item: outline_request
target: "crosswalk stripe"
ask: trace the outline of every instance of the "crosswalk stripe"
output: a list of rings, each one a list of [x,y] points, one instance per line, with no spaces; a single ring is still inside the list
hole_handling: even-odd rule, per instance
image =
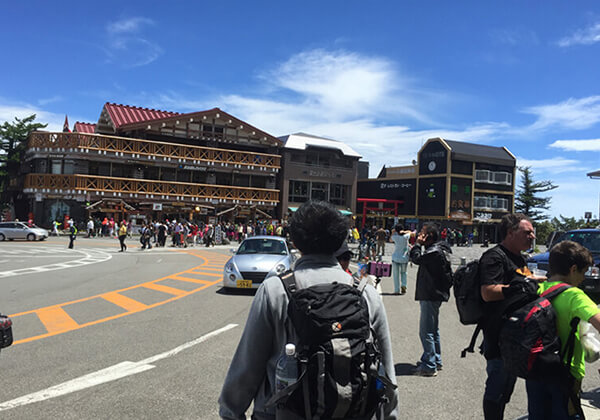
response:
[[[37,311],[38,317],[49,333],[72,329],[78,327],[78,324],[60,307],[49,307]]]
[[[166,293],[177,296],[183,295],[188,293],[189,292],[183,290],[163,285],[155,283],[148,283],[143,285],[143,287],[147,288]]]
[[[193,283],[204,284],[208,284],[213,282],[197,279],[186,277],[181,276],[177,276],[173,275],[175,276],[171,276],[168,278],[172,279],[189,282]]]
[[[196,274],[209,276],[216,277],[221,277],[221,274],[206,272],[204,272],[196,270],[194,271],[190,271],[190,273]]]
[[[123,295],[116,292],[102,294],[102,298],[124,309],[129,312],[139,311],[147,308],[147,305]]]

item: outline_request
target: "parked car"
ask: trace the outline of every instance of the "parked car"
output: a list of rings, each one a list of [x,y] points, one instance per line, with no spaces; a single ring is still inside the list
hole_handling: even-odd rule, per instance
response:
[[[594,295],[595,298],[600,298],[600,229],[578,229],[565,232],[551,241],[551,246],[564,240],[570,240],[578,243],[587,248],[592,254],[594,261],[594,265],[585,274],[585,279],[579,287],[590,295]],[[548,271],[549,252],[545,252],[534,256],[528,259],[528,266],[530,270],[536,269]]]
[[[284,238],[273,236],[256,236],[245,239],[240,245],[237,250],[232,249],[233,257],[225,264],[223,276],[223,287],[227,289],[243,289],[258,288],[263,281],[268,277],[282,274],[293,267],[293,264],[297,258],[297,251],[291,249],[289,245]]]
[[[19,222],[2,222],[0,225],[0,241],[8,240],[21,239],[32,241],[37,240],[44,240],[50,235],[46,229],[40,228],[35,225],[28,225],[27,223]]]

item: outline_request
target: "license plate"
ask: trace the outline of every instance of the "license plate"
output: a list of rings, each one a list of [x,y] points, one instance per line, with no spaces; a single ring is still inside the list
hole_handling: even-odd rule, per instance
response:
[[[237,286],[237,288],[251,288],[252,286],[252,281],[250,280],[237,280],[236,284]]]

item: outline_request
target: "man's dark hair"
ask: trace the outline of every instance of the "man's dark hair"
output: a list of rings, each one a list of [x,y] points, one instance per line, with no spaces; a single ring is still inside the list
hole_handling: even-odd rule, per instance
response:
[[[400,233],[400,231],[404,230],[404,229],[403,225],[399,224],[398,224],[394,226],[394,230],[398,233]]]
[[[427,235],[428,239],[428,241],[433,242],[437,242],[439,238],[439,228],[437,223],[433,222],[428,222],[423,225],[423,230],[426,235]]]
[[[589,250],[584,247],[577,242],[565,240],[558,243],[551,248],[549,256],[549,275],[557,274],[564,275],[568,275],[572,266],[576,264],[578,271],[586,269],[593,264],[593,258]]]
[[[521,221],[524,220],[531,222],[529,217],[521,213],[510,213],[502,217],[501,222],[499,228],[500,241],[504,240],[509,232],[518,230]]]
[[[348,234],[348,220],[336,209],[331,204],[320,201],[307,201],[298,208],[291,218],[289,227],[290,237],[296,247],[305,255],[312,254],[332,254],[339,249]]]

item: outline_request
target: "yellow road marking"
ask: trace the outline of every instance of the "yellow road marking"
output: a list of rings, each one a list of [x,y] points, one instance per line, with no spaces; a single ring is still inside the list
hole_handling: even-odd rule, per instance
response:
[[[123,295],[116,292],[111,292],[100,296],[110,302],[130,312],[142,310],[147,308],[147,305]]]
[[[193,272],[189,272],[195,274],[210,276],[213,277],[220,277],[223,275],[219,274],[206,272],[195,271]]]
[[[60,307],[48,307],[37,311],[37,314],[40,320],[44,325],[49,333],[70,330],[78,327],[79,325]]]
[[[163,285],[155,283],[147,283],[142,286],[146,288],[166,293],[177,296],[187,294],[187,292],[183,290]]]
[[[205,280],[201,280],[187,277],[179,276],[171,276],[170,279],[172,279],[189,282],[201,284],[207,284],[212,282],[210,282]]]
[[[43,308],[35,309],[8,315],[13,319],[20,316],[36,313],[49,332],[13,341],[13,345],[30,342],[109,321],[160,306],[205,289],[221,282],[220,278],[214,281],[193,279],[200,284],[195,290],[185,291],[154,283],[180,275],[184,278],[186,273],[196,270],[202,270],[208,262],[208,257],[194,253],[187,253],[204,260],[203,264],[184,271],[173,274],[151,281],[131,286],[121,289],[71,301]],[[64,311],[63,307],[76,303],[89,301],[99,297],[107,300],[116,299],[112,302],[123,308],[122,304],[132,305],[125,312],[82,324],[77,323]],[[119,294],[125,291],[150,286],[151,289],[159,290],[174,295],[174,296],[148,306]],[[129,299],[126,304],[124,299]],[[208,275],[206,272],[201,275]]]

